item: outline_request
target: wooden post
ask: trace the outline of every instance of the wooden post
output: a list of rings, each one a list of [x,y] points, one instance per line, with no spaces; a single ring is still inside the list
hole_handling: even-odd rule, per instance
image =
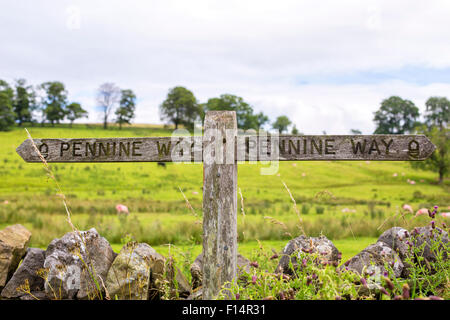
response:
[[[228,281],[232,281],[236,278],[237,262],[237,179],[236,142],[237,130],[236,113],[232,111],[208,111],[205,118],[203,142],[203,244],[203,299],[208,300],[214,299],[217,295],[221,286]]]

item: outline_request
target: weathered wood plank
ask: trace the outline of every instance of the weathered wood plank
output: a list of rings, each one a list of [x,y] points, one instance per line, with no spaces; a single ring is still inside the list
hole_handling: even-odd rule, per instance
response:
[[[237,151],[236,157],[237,161],[257,161],[266,160],[275,161],[318,160],[365,160],[388,161],[408,161],[423,160],[429,157],[435,149],[433,143],[424,135],[311,135],[293,136],[289,135],[275,136],[255,136],[243,135],[235,139]],[[202,149],[207,147],[201,137],[188,137],[120,138],[98,139],[33,139],[48,162],[192,162],[203,162]],[[27,162],[40,162],[39,158],[31,144],[30,140],[26,140],[17,149],[18,154]],[[228,145],[232,145],[232,141],[228,141]]]
[[[237,163],[235,157],[235,146],[234,142],[237,132],[236,112],[226,111],[211,111],[206,113],[205,124],[205,132],[203,138],[205,147],[203,155],[204,163],[203,180],[203,254],[204,258],[203,265],[203,299],[214,299],[217,295],[221,286],[226,282],[235,280],[237,264]]]
[[[436,148],[432,142],[424,135],[303,135],[299,136],[285,135],[281,135],[278,137],[270,137],[265,138],[259,137],[257,142],[253,137],[253,143],[250,143],[251,137],[246,138],[246,143],[238,143],[238,160],[240,161],[252,159],[257,154],[257,160],[299,161],[304,160],[363,160],[386,161],[405,161],[424,160],[430,156]],[[268,146],[268,151],[263,150],[264,144]],[[272,147],[278,146],[278,150],[273,151]]]
[[[184,161],[191,162],[195,161],[202,162],[202,137],[188,137],[156,137],[134,138],[99,138],[77,139],[33,139],[35,143],[47,162],[179,162]],[[26,139],[15,151],[27,162],[40,162],[40,159],[32,145],[30,139]]]

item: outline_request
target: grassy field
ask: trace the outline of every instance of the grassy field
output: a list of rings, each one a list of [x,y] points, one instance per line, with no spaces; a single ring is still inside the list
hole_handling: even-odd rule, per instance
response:
[[[296,205],[302,219],[302,226],[308,235],[316,236],[322,233],[334,241],[345,257],[349,257],[371,243],[387,228],[394,225],[410,227],[427,223],[427,219],[408,217],[402,218],[397,214],[402,204],[409,203],[416,209],[438,205],[446,212],[450,203],[450,185],[448,178],[443,185],[436,185],[437,174],[429,171],[415,171],[407,162],[324,161],[320,162],[280,162],[279,174],[271,176],[260,175],[261,164],[240,164],[238,168],[238,184],[243,196],[244,210],[242,211],[240,198],[238,212],[239,246],[243,253],[251,255],[252,249],[258,248],[257,239],[265,246],[279,251],[289,239],[300,234],[299,218],[283,182],[287,185],[296,201]],[[168,163],[166,168],[158,167],[156,163],[86,164],[50,164],[53,171],[70,203],[75,225],[81,229],[95,228],[112,243],[116,251],[120,249],[120,243],[129,238],[147,242],[163,253],[167,253],[169,243],[185,251],[192,246],[192,252],[199,252],[201,241],[202,164],[180,164]],[[54,182],[46,177],[42,164],[25,163],[14,151],[27,136],[24,128],[15,128],[12,132],[0,132],[0,228],[13,223],[22,223],[33,232],[31,246],[46,247],[50,241],[70,230],[61,199],[57,196]],[[122,129],[114,128],[104,130],[98,125],[75,125],[72,129],[62,125],[54,128],[28,127],[33,138],[76,138],[99,137],[167,136],[171,134],[170,129],[156,126],[133,126]],[[127,205],[131,213],[129,217],[117,217],[114,206],[119,203]],[[184,192],[195,212],[189,210],[180,189]],[[415,180],[415,185],[408,184],[406,179]],[[445,221],[440,216],[438,223]]]

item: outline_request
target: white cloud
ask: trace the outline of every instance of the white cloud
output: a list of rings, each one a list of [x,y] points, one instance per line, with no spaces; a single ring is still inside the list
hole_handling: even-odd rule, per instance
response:
[[[450,3],[446,1],[251,1],[86,1],[3,1],[0,5],[0,36],[2,40],[0,51],[0,78],[11,81],[15,78],[23,77],[36,84],[44,81],[59,80],[64,82],[69,90],[71,99],[78,100],[91,111],[90,121],[98,121],[98,117],[93,115],[96,89],[104,81],[112,81],[124,88],[132,88],[139,98],[137,122],[159,123],[158,107],[171,87],[182,85],[192,90],[201,101],[223,93],[237,94],[253,104],[256,110],[269,114],[272,118],[285,113],[294,120],[300,130],[306,133],[348,133],[351,128],[357,128],[368,134],[373,131],[372,116],[382,99],[394,94],[410,99],[421,107],[429,95],[447,95],[449,83],[419,84],[388,79],[372,83],[315,83],[311,78],[334,76],[338,79],[346,74],[357,73],[391,71],[410,66],[441,69],[450,67]],[[299,86],[298,80],[308,82]]]

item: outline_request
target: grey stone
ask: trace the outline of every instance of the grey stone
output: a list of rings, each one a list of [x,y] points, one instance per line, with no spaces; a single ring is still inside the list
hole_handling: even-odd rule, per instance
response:
[[[192,288],[195,289],[202,286],[203,276],[203,252],[197,256],[190,268],[191,275],[192,281]],[[250,261],[242,255],[238,253],[237,258],[237,274],[238,276],[244,272],[250,273]]]
[[[448,258],[448,253],[446,247],[448,248],[448,233],[445,231],[437,227],[433,229],[430,225],[425,227],[420,227],[416,228],[411,231],[412,243],[419,255],[425,258],[428,262],[432,262],[436,261],[436,255],[438,252],[442,253],[443,258],[446,259]],[[435,243],[434,248],[433,247],[432,241]],[[441,242],[438,245],[437,242]]]
[[[33,295],[26,294],[20,297],[20,300],[50,300],[45,292],[46,291],[32,291],[31,294]]]
[[[385,263],[388,263],[393,270],[395,277],[401,277],[404,266],[399,256],[396,252],[383,242],[377,242],[377,243],[370,245],[353,257],[344,263],[340,268],[353,271],[363,276],[368,275],[370,279],[380,283],[382,276],[387,271],[385,267]]]
[[[198,289],[192,292],[186,299],[187,300],[202,300],[202,288],[198,288]]]
[[[316,237],[307,237],[303,235],[289,241],[282,252],[282,256],[277,267],[276,268],[275,273],[281,273],[293,275],[295,271],[290,268],[290,261],[295,270],[300,267],[298,261],[303,259],[308,254],[317,254],[318,263],[322,263],[322,262],[330,264],[338,265],[340,260],[340,253],[331,241],[324,236]]]
[[[16,290],[27,281],[29,286],[30,291],[44,291],[44,279],[38,275],[37,271],[44,267],[45,255],[45,251],[41,249],[37,248],[28,248],[27,252],[21,264],[12,277],[8,282],[2,291],[1,296],[5,298],[16,298],[26,294],[22,291]]]
[[[156,252],[152,247],[145,243],[130,242],[123,247],[113,263],[108,273],[106,281],[106,286],[111,299],[128,300],[142,300],[155,299],[159,298],[164,289],[165,284],[169,285],[170,295],[174,297],[177,293],[181,297],[187,297],[190,293],[190,286],[180,270],[171,263],[166,263],[166,258]],[[174,285],[176,280],[177,286]]]
[[[407,242],[410,238],[410,233],[406,229],[399,227],[392,227],[384,232],[378,239],[378,242],[382,242],[395,251],[399,255],[402,260],[408,256],[409,248]]]
[[[27,249],[29,240],[31,236],[31,232],[27,230],[24,226],[17,224],[15,225],[9,226],[4,229],[0,230],[0,290],[4,287],[9,279],[11,278],[19,264]]]
[[[49,297],[57,299],[74,299],[75,297],[79,299],[91,299],[98,298],[103,291],[102,284],[105,280],[109,269],[114,259],[115,254],[107,240],[99,235],[95,228],[93,228],[87,231],[73,232],[66,233],[62,238],[53,240],[47,248],[44,266],[48,271],[47,281],[45,283],[45,291]]]
[[[398,254],[404,266],[401,277],[406,278],[409,274],[410,265],[407,261],[412,258],[411,252],[408,243],[411,243],[411,239],[410,234],[406,229],[399,227],[392,227],[384,232],[378,239],[378,242],[382,242],[384,243]]]

